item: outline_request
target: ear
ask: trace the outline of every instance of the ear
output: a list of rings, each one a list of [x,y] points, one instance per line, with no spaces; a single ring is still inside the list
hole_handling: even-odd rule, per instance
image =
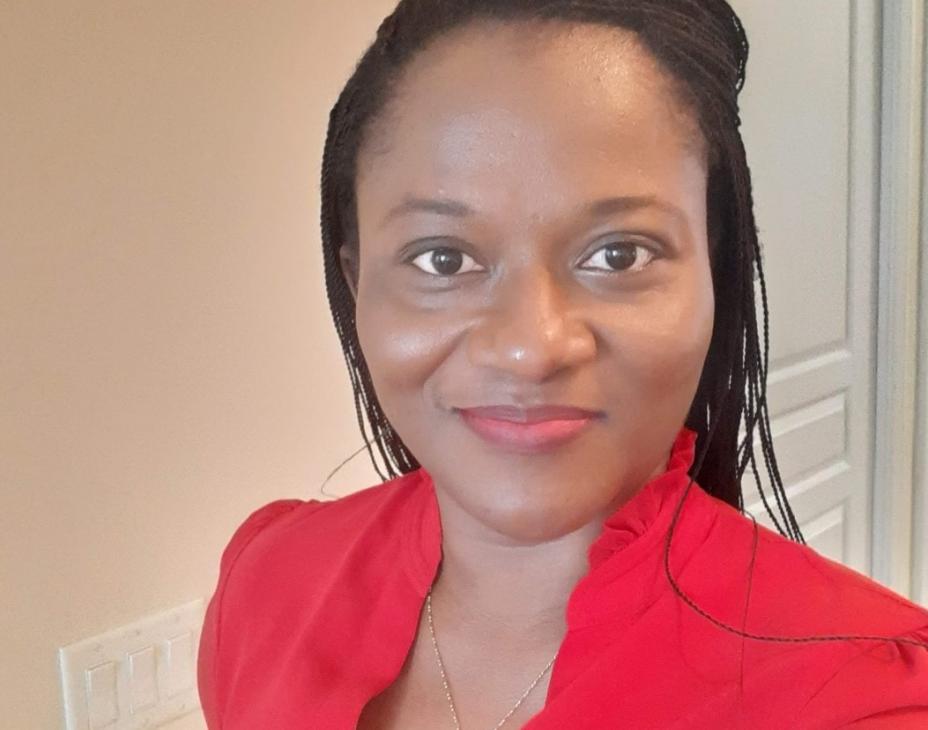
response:
[[[344,243],[339,250],[339,256],[342,273],[349,287],[353,298],[357,301],[357,293],[359,273],[359,264],[356,252],[356,247],[351,247]]]

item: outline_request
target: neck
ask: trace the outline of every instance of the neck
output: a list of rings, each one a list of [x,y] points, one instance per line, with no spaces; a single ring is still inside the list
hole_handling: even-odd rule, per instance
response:
[[[575,530],[541,541],[522,543],[496,531],[468,512],[444,490],[436,487],[442,524],[442,559],[432,589],[432,602],[446,618],[447,624],[459,627],[465,633],[479,632],[484,636],[529,636],[540,642],[559,640],[566,629],[567,603],[578,581],[589,572],[588,549],[603,530],[603,522],[638,491],[622,492],[608,505]],[[667,470],[667,462],[664,458],[648,479],[652,479]]]
[[[498,637],[503,642],[507,636],[516,636],[522,641],[528,638],[540,644],[558,642],[566,629],[566,607],[574,587],[589,571],[588,550],[593,541],[602,533],[602,522],[634,494],[623,493],[577,529],[550,539],[529,543],[519,543],[497,532],[469,513],[443,490],[436,488],[442,523],[442,560],[432,588],[432,602],[445,617],[446,625],[459,627],[463,634]],[[653,472],[649,479],[657,476],[667,468],[665,459]]]
[[[454,527],[443,530],[443,557],[433,589],[433,600],[440,603],[458,626],[472,625],[482,631],[506,633],[519,626],[519,633],[562,633],[567,601],[572,589],[588,570],[587,548],[601,528],[601,520],[565,535],[532,545],[511,545],[489,539],[477,526],[467,523],[469,515],[459,519],[443,519],[451,508],[442,507],[443,523]]]

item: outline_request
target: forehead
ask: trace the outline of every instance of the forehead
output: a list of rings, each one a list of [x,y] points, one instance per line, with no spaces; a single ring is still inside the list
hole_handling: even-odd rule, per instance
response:
[[[451,191],[451,187],[492,187],[498,197],[503,181],[519,180],[518,189],[540,204],[546,182],[556,179],[578,191],[648,178],[673,177],[683,167],[704,166],[704,144],[693,112],[684,103],[673,79],[631,31],[587,23],[473,22],[438,39],[410,61],[397,83],[388,106],[374,124],[358,157],[358,197],[399,195],[413,191]]]

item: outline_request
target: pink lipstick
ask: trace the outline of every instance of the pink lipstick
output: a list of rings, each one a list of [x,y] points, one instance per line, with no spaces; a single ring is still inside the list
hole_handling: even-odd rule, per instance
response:
[[[511,406],[492,406],[457,409],[463,420],[479,437],[500,448],[523,453],[537,453],[557,448],[578,435],[594,420],[600,415],[595,412],[573,407],[552,405],[529,408],[522,408]]]

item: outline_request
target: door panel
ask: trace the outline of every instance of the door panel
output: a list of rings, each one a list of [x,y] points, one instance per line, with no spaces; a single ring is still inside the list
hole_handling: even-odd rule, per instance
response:
[[[806,541],[815,549],[860,571],[869,572],[873,364],[873,331],[876,319],[873,294],[878,194],[878,108],[873,70],[880,56],[876,3],[840,1],[816,4],[813,13],[807,0],[734,0],[733,5],[745,24],[751,49],[742,101],[743,132],[753,178],[758,229],[763,253],[770,311],[770,367],[768,401],[779,469]],[[745,506],[762,524],[773,527],[749,469],[744,478]],[[776,504],[762,460],[758,464],[768,501],[777,515]]]

